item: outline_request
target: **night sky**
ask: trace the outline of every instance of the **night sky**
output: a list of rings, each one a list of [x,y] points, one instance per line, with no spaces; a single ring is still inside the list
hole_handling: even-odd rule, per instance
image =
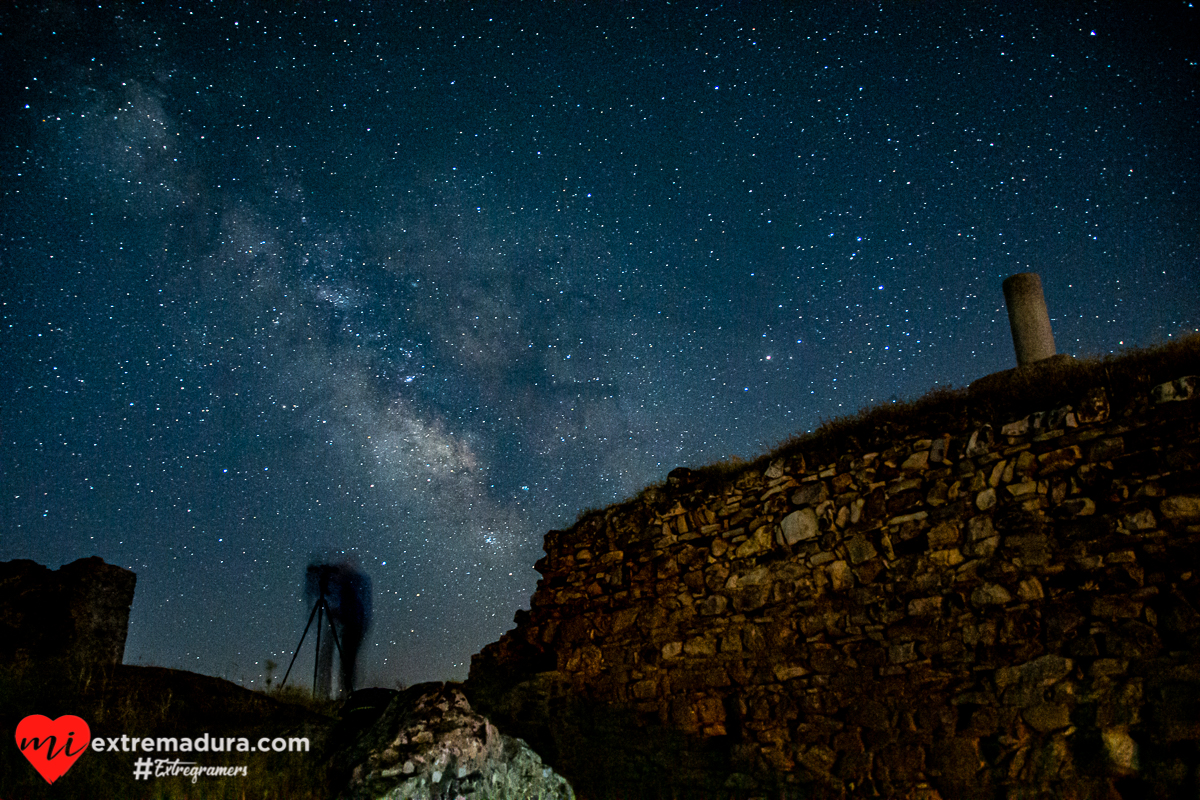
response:
[[[125,661],[195,670],[261,686],[267,658],[285,667],[307,618],[303,570],[314,556],[350,560],[372,578],[375,614],[361,672],[367,685],[465,677],[471,654],[501,635],[534,590],[543,534],[663,479],[672,468],[754,456],[829,419],[1014,366],[1000,281],[1022,270],[1041,273],[1059,351],[1089,357],[1169,340],[1200,328],[1199,15],[1190,2],[1102,4],[800,3],[725,4],[301,2],[281,3],[5,3],[0,15],[0,559],[29,558],[52,567],[94,554],[138,573]],[[311,641],[299,666],[302,686],[311,680]]]

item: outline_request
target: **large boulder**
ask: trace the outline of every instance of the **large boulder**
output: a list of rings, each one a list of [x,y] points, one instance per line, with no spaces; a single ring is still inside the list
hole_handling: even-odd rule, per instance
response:
[[[573,800],[575,794],[566,780],[548,767],[524,742],[501,733],[486,718],[473,711],[459,684],[426,683],[395,694],[382,713],[364,729],[335,731],[332,739],[353,740],[333,757],[333,770],[342,776],[340,800],[527,800]]]

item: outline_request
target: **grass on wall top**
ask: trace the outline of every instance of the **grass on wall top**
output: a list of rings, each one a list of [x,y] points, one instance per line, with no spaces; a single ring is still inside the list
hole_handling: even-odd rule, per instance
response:
[[[1133,349],[1100,358],[1079,359],[1063,356],[984,377],[965,388],[938,388],[913,401],[892,403],[863,409],[855,414],[823,422],[815,431],[786,439],[767,453],[749,461],[733,458],[692,470],[693,483],[708,484],[731,482],[750,469],[763,471],[773,462],[803,453],[810,467],[834,462],[840,454],[883,448],[912,432],[963,434],[984,421],[996,427],[1030,414],[1076,403],[1091,390],[1104,389],[1112,414],[1120,414],[1138,398],[1146,396],[1154,386],[1187,375],[1200,374],[1200,333],[1152,347]],[[636,500],[665,485],[665,481],[643,489]],[[579,515],[577,523],[601,510],[590,508]]]

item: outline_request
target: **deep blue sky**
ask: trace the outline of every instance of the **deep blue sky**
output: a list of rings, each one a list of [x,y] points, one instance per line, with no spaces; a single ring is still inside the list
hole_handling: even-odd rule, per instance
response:
[[[54,566],[94,554],[139,573],[126,659],[258,682],[267,658],[285,665],[305,620],[302,573],[313,554],[340,550],[373,578],[376,618],[365,649],[364,679],[377,684],[464,676],[470,655],[497,638],[533,591],[544,531],[570,524],[582,508],[620,501],[679,466],[754,455],[820,421],[1013,366],[1000,282],[1015,271],[1041,273],[1060,351],[1089,356],[1160,342],[1200,327],[1197,14],[1191,3],[884,4],[384,3],[77,3],[6,3],[0,20],[0,559],[29,558]]]

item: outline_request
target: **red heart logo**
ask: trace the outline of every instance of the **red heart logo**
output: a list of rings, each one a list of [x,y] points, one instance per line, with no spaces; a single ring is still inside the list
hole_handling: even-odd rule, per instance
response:
[[[90,746],[90,729],[87,723],[78,716],[66,715],[54,720],[42,715],[31,715],[24,718],[16,728],[15,739],[20,750],[48,783],[52,784],[70,769],[78,758]]]

